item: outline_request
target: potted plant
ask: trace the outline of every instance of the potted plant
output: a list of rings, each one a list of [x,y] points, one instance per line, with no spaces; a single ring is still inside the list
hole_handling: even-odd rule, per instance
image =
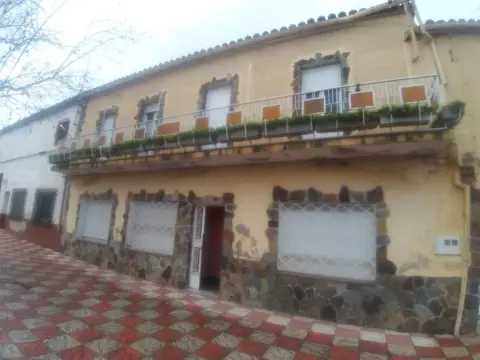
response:
[[[334,114],[326,114],[324,115],[317,115],[314,119],[314,128],[316,132],[330,132],[339,131],[338,126],[338,119],[336,115]]]
[[[377,127],[379,125],[380,121],[380,116],[378,112],[379,111],[363,111],[363,117],[364,115],[363,122],[363,129],[373,129]]]
[[[455,101],[442,107],[438,113],[436,118],[432,126],[435,127],[451,127],[458,123],[461,118],[465,112],[465,103],[461,101]]]
[[[273,120],[269,120],[264,123],[265,131],[265,133],[264,133],[266,137],[287,136],[288,134],[287,129],[289,118],[285,117],[276,119]]]
[[[195,145],[207,145],[212,143],[215,142],[215,134],[210,128],[207,128],[203,129],[198,129],[194,130],[194,133]]]
[[[159,138],[159,142],[163,148],[173,148],[178,147],[180,146],[179,141],[179,134],[168,134],[170,135],[166,135]]]
[[[428,105],[424,105],[416,104],[418,105],[405,104],[399,106],[395,105],[382,107],[378,112],[380,117],[380,127],[399,126],[406,126],[427,124],[430,122],[433,109]]]
[[[215,133],[217,141],[219,142],[236,141],[240,141],[257,139],[261,137],[264,126],[262,122],[247,122],[245,123],[237,124],[226,127],[220,127],[215,129]]]

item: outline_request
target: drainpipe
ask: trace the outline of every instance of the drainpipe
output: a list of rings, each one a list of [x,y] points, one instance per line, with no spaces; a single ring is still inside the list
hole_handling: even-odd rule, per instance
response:
[[[251,82],[251,75],[253,64],[250,64],[248,69],[247,86],[247,91],[246,102],[249,102],[250,100]]]
[[[459,168],[455,174],[453,184],[464,192],[464,219],[465,217],[464,230],[465,238],[462,256],[463,263],[461,279],[461,286],[459,300],[459,304],[454,329],[454,335],[458,336],[459,335],[465,304],[465,300],[467,292],[468,272],[471,260],[469,251],[470,247],[470,219],[471,215],[470,200],[470,186],[461,182],[460,170]],[[457,150],[457,161],[458,167],[461,163],[461,157],[459,152]]]
[[[448,84],[444,71],[443,67],[440,60],[434,39],[426,30],[420,14],[417,7],[415,0],[410,0],[414,13],[418,20],[420,30],[429,40],[429,44],[433,55],[435,64],[437,68],[441,81],[444,86]],[[412,43],[414,40],[412,37]]]
[[[59,224],[61,240],[61,244],[63,247],[63,237],[65,229],[66,212],[68,211],[67,206],[66,206],[68,202],[69,188],[70,184],[69,177],[66,173],[64,180],[64,183],[62,195],[61,207],[61,211],[60,215]]]

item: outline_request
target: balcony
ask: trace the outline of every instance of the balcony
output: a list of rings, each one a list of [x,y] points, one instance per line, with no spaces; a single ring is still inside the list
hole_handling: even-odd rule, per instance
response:
[[[436,75],[422,76],[365,83],[275,97],[180,115],[89,134],[64,141],[49,158],[54,170],[74,174],[99,173],[136,170],[233,165],[253,163],[367,157],[376,156],[436,155],[446,151],[451,140],[450,129],[460,121],[465,106],[460,102],[444,103],[441,84]]]

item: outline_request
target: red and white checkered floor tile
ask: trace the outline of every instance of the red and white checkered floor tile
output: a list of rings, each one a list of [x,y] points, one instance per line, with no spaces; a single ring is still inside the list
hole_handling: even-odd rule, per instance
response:
[[[318,359],[349,360],[468,359],[480,359],[480,337],[472,336],[459,338],[451,336],[430,337],[418,334],[407,334],[339,325],[260,310],[253,310],[234,304],[132,278],[112,271],[104,270],[22,240],[18,240],[0,230],[0,359],[167,359],[217,359],[240,360],[258,359],[273,360],[309,360]]]

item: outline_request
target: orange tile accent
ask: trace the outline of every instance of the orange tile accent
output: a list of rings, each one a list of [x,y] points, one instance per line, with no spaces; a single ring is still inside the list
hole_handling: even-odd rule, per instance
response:
[[[307,114],[323,113],[325,109],[324,108],[324,99],[322,98],[317,98],[319,99],[315,99],[305,100],[303,104],[303,113],[309,115]]]
[[[99,141],[98,143],[100,146],[105,145],[106,141],[106,136],[101,136],[99,137]]]
[[[157,133],[160,135],[176,134],[177,133],[180,131],[180,122],[176,121],[176,122],[165,123],[158,126],[157,129]]]
[[[280,105],[274,105],[270,106],[267,106],[263,108],[262,113],[262,119],[265,120],[272,120],[276,119],[280,117]]]
[[[402,97],[404,103],[413,102],[422,102],[427,100],[425,88],[425,86],[421,85],[422,86],[417,86],[405,87],[401,89]]]
[[[115,144],[118,144],[123,142],[124,138],[124,134],[122,131],[121,133],[117,133],[115,136]]]
[[[373,92],[371,91],[365,91],[367,92],[362,92],[352,93],[350,96],[351,108],[362,108],[375,105],[374,104],[374,99]]]
[[[209,123],[207,115],[202,117],[200,117],[196,118],[195,123],[195,130],[206,129],[210,128],[209,127]]]
[[[136,139],[140,139],[144,138],[145,133],[145,129],[144,128],[140,128],[135,130],[134,138]]]
[[[229,112],[227,115],[227,125],[232,125],[241,124],[243,115],[242,116],[242,111],[232,111],[234,112]]]
[[[84,139],[83,147],[89,147],[90,145],[90,139],[88,138],[86,139]]]

